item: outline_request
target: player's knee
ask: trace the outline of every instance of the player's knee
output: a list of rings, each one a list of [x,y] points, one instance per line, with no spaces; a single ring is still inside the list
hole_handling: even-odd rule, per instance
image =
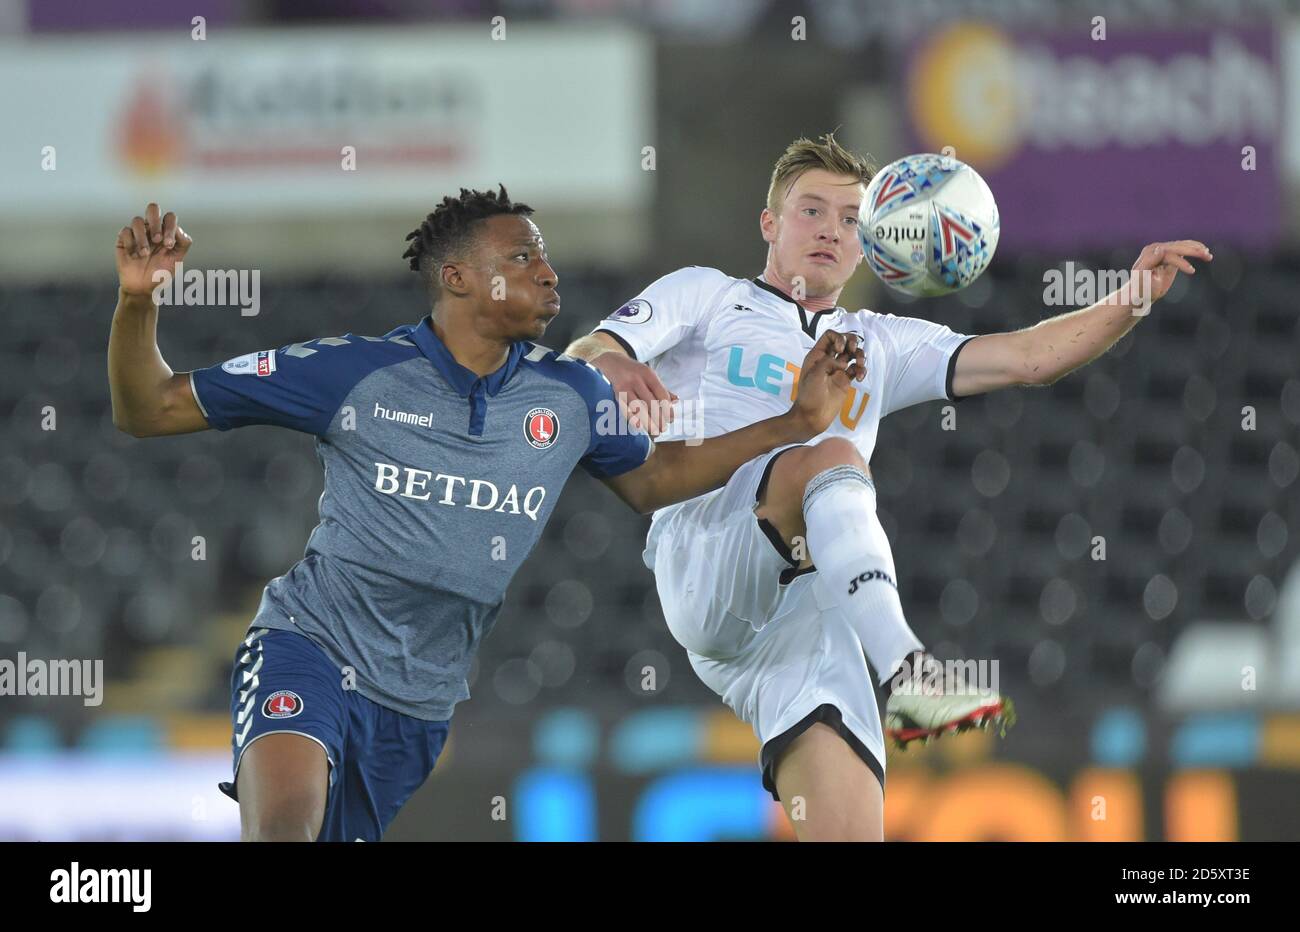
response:
[[[839,466],[851,466],[867,472],[867,465],[857,448],[852,442],[844,438],[831,437],[804,448],[800,467],[800,495],[805,490],[808,483],[814,478],[824,472]]]
[[[801,501],[811,480],[827,470],[840,466],[850,465],[867,471],[866,465],[854,444],[847,439],[832,437],[813,444],[786,451],[778,457],[762,501],[767,513],[776,518],[779,526],[802,521]]]
[[[849,439],[838,437],[824,438],[809,449],[813,450],[813,457],[816,463],[824,468],[831,468],[838,465],[850,465],[865,469],[866,463],[858,449]]]

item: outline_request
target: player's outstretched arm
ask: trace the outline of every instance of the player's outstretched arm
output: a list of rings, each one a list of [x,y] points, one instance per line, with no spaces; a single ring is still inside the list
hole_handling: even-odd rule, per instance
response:
[[[116,262],[119,279],[119,298],[112,322],[108,353],[108,369],[114,426],[136,437],[186,433],[209,428],[195,400],[186,373],[175,374],[162,358],[156,340],[158,309],[153,299],[154,276],[162,270],[172,274],[193,243],[179,226],[172,211],[161,217],[157,203],[149,203],[144,217],[137,216],[117,234]]]
[[[777,447],[811,440],[826,430],[842,408],[850,383],[865,376],[865,359],[854,335],[826,332],[804,358],[796,399],[789,412],[695,444],[685,441],[658,443],[643,466],[605,481],[615,493],[638,512],[645,513],[704,494],[722,486],[742,464]]]
[[[1189,258],[1211,261],[1212,255],[1203,243],[1186,240],[1151,244],[1143,249],[1134,265],[1129,283],[1090,307],[1045,320],[1025,330],[977,337],[964,346],[957,358],[952,385],[954,396],[974,395],[1016,385],[1048,385],[1101,356],[1130,331],[1149,310],[1151,303],[1165,296],[1179,271],[1195,274]]]

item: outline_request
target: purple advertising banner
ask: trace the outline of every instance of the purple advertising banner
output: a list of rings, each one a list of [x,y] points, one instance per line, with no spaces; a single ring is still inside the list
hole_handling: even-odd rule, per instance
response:
[[[1105,39],[1085,24],[1075,34],[1022,33],[970,21],[930,34],[904,53],[904,112],[911,151],[945,152],[975,167],[990,185],[1001,210],[1000,251],[1104,248],[1183,238],[1250,249],[1270,248],[1280,237],[1282,203],[1278,157],[1283,124],[1285,87],[1273,34],[1266,30],[1112,31]]]
[[[194,28],[193,17],[203,16],[204,28],[222,26],[235,22],[239,5],[236,0],[206,0],[191,10],[187,7],[181,8],[172,0],[133,0],[129,3],[88,3],[83,0],[28,0],[28,28],[33,32],[72,32],[106,30],[145,29],[169,30],[188,35]]]

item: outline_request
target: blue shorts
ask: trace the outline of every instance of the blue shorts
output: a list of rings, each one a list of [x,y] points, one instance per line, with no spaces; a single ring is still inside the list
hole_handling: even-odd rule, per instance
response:
[[[312,640],[293,631],[253,628],[237,650],[231,686],[232,744],[235,778],[243,752],[263,735],[286,732],[307,736],[323,746],[329,763],[329,784],[326,809],[318,841],[379,841],[400,809],[430,774],[448,736],[449,722],[424,721],[381,706],[344,685],[344,675]],[[218,785],[232,799],[237,799],[234,781]]]

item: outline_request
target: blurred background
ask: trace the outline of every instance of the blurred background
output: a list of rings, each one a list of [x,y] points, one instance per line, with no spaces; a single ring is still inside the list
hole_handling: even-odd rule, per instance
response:
[[[659,276],[687,264],[755,276],[766,256],[757,226],[773,162],[793,138],[829,132],[880,162],[948,146],[987,178],[1002,208],[1002,241],[989,273],[950,299],[900,301],[862,269],[840,303],[934,320],[971,334],[1024,327],[1067,308],[1043,306],[1046,273],[1128,268],[1146,241],[1190,237],[1210,244],[1215,262],[1176,288],[1111,354],[1049,388],[1005,391],[956,406],[956,430],[942,430],[943,404],[918,405],[884,421],[872,466],[911,624],[940,657],[994,659],[1021,721],[1003,740],[977,733],[888,757],[886,836],[895,839],[1300,839],[1300,326],[1300,4],[1293,2],[1048,2],[688,0],[372,0],[87,4],[72,0],[0,0],[0,314],[0,660],[102,659],[102,704],[74,696],[0,695],[0,839],[237,839],[238,807],[215,790],[230,770],[229,678],[234,652],[266,582],[301,557],[323,484],[311,437],[263,427],[141,442],[112,428],[106,375],[115,232],[154,199],[196,239],[187,266],[260,272],[259,313],[232,306],[164,308],[158,341],[176,371],[319,336],[384,333],[427,312],[402,239],[448,193],[503,184],[537,211],[566,303],[545,342],[559,349]],[[666,628],[641,548],[647,523],[582,474],[575,475],[482,651],[439,767],[390,829],[388,839],[789,839],[793,833],[758,781],[756,739],[694,675]],[[656,669],[657,689],[641,689],[644,667]]]

